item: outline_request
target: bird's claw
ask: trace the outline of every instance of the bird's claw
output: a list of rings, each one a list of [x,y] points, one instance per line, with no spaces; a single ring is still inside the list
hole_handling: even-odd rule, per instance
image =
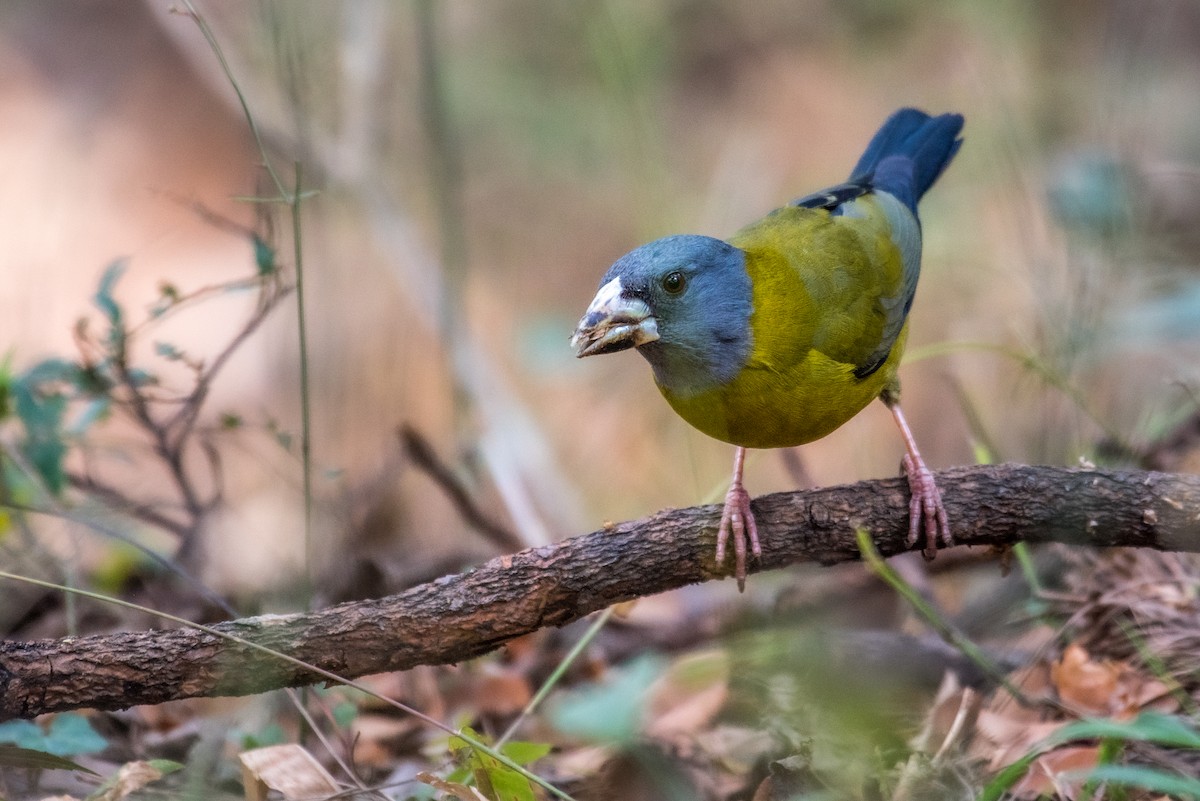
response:
[[[939,541],[946,547],[954,545],[941,495],[932,473],[920,458],[915,459],[906,453],[903,459],[903,468],[910,487],[910,516],[907,543],[910,548],[918,542],[923,528],[925,543],[922,554],[927,561],[936,557]]]
[[[728,540],[732,537],[735,560],[735,577],[740,591],[744,591],[747,569],[747,540],[754,559],[761,559],[761,551],[756,522],[750,506],[750,495],[743,487],[736,483],[730,487],[726,496],[718,533],[716,561],[719,566],[724,563]]]

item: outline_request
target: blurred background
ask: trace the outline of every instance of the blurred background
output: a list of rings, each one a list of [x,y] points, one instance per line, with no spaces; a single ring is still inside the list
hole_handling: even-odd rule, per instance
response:
[[[336,597],[374,592],[460,567],[504,549],[475,532],[395,432],[407,424],[484,513],[524,543],[537,544],[664,508],[718,500],[728,479],[732,449],[689,429],[656,394],[647,365],[633,353],[577,362],[566,340],[608,264],[636,244],[677,231],[724,236],[791,198],[843,179],[880,121],[901,104],[966,115],[965,146],[923,206],[926,255],[903,378],[908,415],[931,467],[998,459],[1058,463],[1121,458],[1170,430],[1195,409],[1200,328],[1200,101],[1200,6],[1181,0],[1033,3],[783,0],[755,3],[655,0],[394,3],[355,2],[200,2],[284,184],[291,187],[302,164],[302,252],[307,292],[316,514],[313,574],[343,571]],[[166,282],[184,292],[254,274],[251,230],[271,244],[289,281],[296,260],[287,206],[245,200],[274,193],[236,95],[196,24],[167,0],[25,0],[0,7],[0,348],[14,373],[52,355],[75,359],[76,320],[89,314],[102,270],[119,258],[128,266],[113,292],[131,320],[143,319]],[[203,576],[219,590],[251,595],[286,584],[306,569],[299,457],[300,399],[295,304],[290,296],[236,352],[206,398],[202,418],[219,450],[224,498],[202,521]],[[753,453],[746,479],[752,494],[896,474],[903,446],[878,403],[828,438],[798,450],[802,471],[775,452]],[[211,359],[241,328],[254,304],[245,292],[227,292],[175,315],[134,342],[136,359],[171,391],[186,392],[188,374],[162,359],[164,342],[198,360]],[[72,451],[67,461],[152,504],[178,505],[134,428],[117,413],[92,427],[89,454]],[[79,559],[93,552],[90,538],[59,531]]]
[[[719,501],[727,486],[733,449],[691,430],[661,399],[637,354],[576,361],[567,340],[608,265],[634,246],[672,232],[725,236],[790,199],[843,180],[877,126],[900,105],[966,115],[965,145],[923,204],[924,262],[902,377],[906,410],[930,467],[997,461],[1119,464],[1196,471],[1200,436],[1200,6],[1189,0],[1017,2],[882,0],[495,0],[195,1],[236,84],[181,0],[7,0],[0,10],[0,570],[113,592],[195,620],[380,595],[510,552],[671,507]],[[825,666],[829,687],[790,673],[836,649],[797,633],[802,620],[921,631],[891,593],[856,565],[756,575],[737,602],[732,582],[715,582],[640,602],[626,621],[611,624],[573,677],[588,682],[641,651],[683,654],[671,669],[636,662],[578,718],[638,717],[649,681],[689,708],[657,742],[688,757],[709,733],[714,766],[696,772],[727,783],[702,797],[746,798],[776,757],[819,751],[791,702],[806,695],[842,705],[861,731],[827,773],[860,790],[893,729],[877,722],[899,706],[912,721],[926,706],[876,700],[862,658]],[[968,634],[1002,641],[1004,658],[1056,641],[1062,620],[1103,620],[1112,658],[1130,658],[1123,610],[1046,617],[1033,573],[1002,578],[991,555],[947,553],[935,562],[937,598]],[[547,631],[470,665],[385,677],[380,689],[446,720],[471,719],[493,733],[513,718],[580,633]],[[745,481],[751,494],[896,475],[903,446],[883,405],[875,404],[828,438],[791,452],[752,452]],[[11,582],[0,586],[0,633],[20,639],[162,624],[122,610]],[[1090,599],[1088,580],[1182,588],[1160,605],[1194,631],[1195,562],[1116,560],[1099,569],[1076,553],[1073,581],[1051,549],[1036,564]],[[354,723],[355,762],[410,779],[434,740],[410,721],[362,710]],[[294,282],[303,261],[313,465],[311,538],[305,538],[300,347]],[[191,731],[178,707],[140,709],[129,732]],[[128,369],[115,403],[95,397],[117,344]],[[639,758],[632,729],[613,776],[663,772]],[[935,639],[934,668],[916,671],[927,694],[956,655]],[[259,744],[277,718],[271,710],[239,713]],[[565,715],[529,736],[559,745],[574,736]],[[907,636],[885,631],[887,648],[866,642],[893,679],[891,650]],[[636,794],[607,789],[592,798],[701,798],[698,792]],[[555,768],[567,776],[597,771],[564,764],[581,753],[566,745]],[[213,769],[235,798],[239,773],[230,761]],[[1051,622],[1033,645],[1011,623]],[[924,582],[918,562],[894,561],[911,581]],[[1073,663],[1085,679],[1096,669],[1080,648]],[[1020,716],[996,742],[1032,731]],[[277,196],[303,189],[297,215]],[[1058,663],[1060,697],[1077,675]],[[210,740],[241,737],[220,725]],[[224,610],[201,584],[234,603]]]

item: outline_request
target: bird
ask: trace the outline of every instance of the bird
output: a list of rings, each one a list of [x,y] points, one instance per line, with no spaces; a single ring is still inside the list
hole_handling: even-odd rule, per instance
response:
[[[658,389],[675,412],[701,432],[735,446],[733,472],[717,532],[716,563],[723,566],[731,539],[739,590],[745,590],[748,546],[753,559],[762,561],[758,530],[743,479],[746,450],[799,446],[829,435],[878,397],[892,413],[904,443],[903,467],[910,490],[908,545],[912,549],[924,533],[923,553],[929,560],[953,541],[940,490],[921,455],[900,404],[899,366],[920,271],[922,231],[917,204],[959,151],[964,118],[958,113],[930,114],[907,106],[891,114],[873,137],[845,182],[795,200],[724,239],[692,234],[666,236],[632,250],[610,265],[570,340],[577,358],[635,349],[649,362]]]

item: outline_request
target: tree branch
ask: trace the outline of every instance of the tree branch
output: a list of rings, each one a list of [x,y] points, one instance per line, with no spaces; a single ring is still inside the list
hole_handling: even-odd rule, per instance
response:
[[[218,624],[216,628],[348,678],[428,664],[456,663],[494,650],[511,639],[547,626],[561,626],[612,604],[727,575],[731,565],[718,568],[713,559],[719,506],[669,510],[546,546],[497,558],[469,572],[441,578],[387,598],[343,604],[310,614],[260,616]],[[937,475],[955,538],[960,545],[1008,546],[1020,540],[1200,552],[1200,477],[1148,472],[1002,465],[950,469]],[[32,642],[0,642],[0,720],[83,707],[113,709],[189,697],[249,694],[323,680],[311,672],[248,647],[193,629],[128,632]],[[830,564],[859,559],[854,529],[867,528],[885,557],[906,550],[908,491],[904,479],[887,479],[829,488],[764,496],[753,500],[764,557],[752,570],[773,569],[800,562]]]

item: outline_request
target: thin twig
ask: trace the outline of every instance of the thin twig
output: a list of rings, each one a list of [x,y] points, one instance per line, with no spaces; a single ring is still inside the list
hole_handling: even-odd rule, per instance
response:
[[[262,159],[264,168],[270,177],[278,194],[278,199],[291,202],[282,180],[272,166],[264,140],[246,99],[216,38],[204,17],[198,11],[190,0],[182,0],[186,9],[186,15],[191,18],[200,30],[217,60],[222,71],[235,93]]]
[[[957,648],[970,659],[987,675],[1007,690],[1011,696],[1023,705],[1030,705],[1028,698],[1008,680],[1004,673],[987,654],[928,603],[917,590],[906,583],[892,567],[886,564],[867,531],[861,528],[856,532],[862,558],[873,571],[907,601],[926,623],[948,643]]]
[[[932,762],[936,764],[945,758],[952,747],[961,743],[978,716],[983,696],[971,687],[964,687],[957,712],[951,726],[938,750],[932,758]]]
[[[138,520],[164,530],[182,538],[192,529],[188,523],[174,519],[159,511],[159,505],[135,500],[121,490],[98,480],[89,475],[82,475],[67,471],[65,475],[68,484],[103,502],[109,507]]]
[[[603,627],[607,625],[618,607],[612,606],[600,612],[568,653],[559,661],[554,670],[519,714],[496,741],[495,745],[498,749],[511,738],[522,724],[544,701],[549,694],[585,650],[595,639]]]
[[[198,378],[192,392],[186,397],[184,405],[167,423],[165,427],[178,429],[175,436],[177,446],[182,447],[183,441],[187,439],[195,425],[202,405],[214,380],[232,356],[250,336],[254,334],[278,304],[292,290],[281,286],[273,287],[274,291],[268,292],[268,285],[274,278],[259,278],[260,288],[259,303],[254,312],[241,329],[212,360]]]
[[[298,160],[294,165],[295,183],[289,206],[291,215],[297,310],[297,328],[299,355],[299,390],[301,406],[301,432],[300,443],[303,485],[305,559],[308,580],[311,586],[312,577],[311,573],[315,561],[313,523],[314,504],[313,491],[311,388],[309,369],[310,360],[304,286],[302,219],[301,213],[302,165]]]
[[[527,545],[520,537],[500,524],[490,519],[478,506],[449,466],[438,457],[431,443],[416,429],[408,423],[403,423],[397,432],[405,451],[412,460],[413,464],[422,470],[441,488],[464,521],[503,551],[519,550]]]

